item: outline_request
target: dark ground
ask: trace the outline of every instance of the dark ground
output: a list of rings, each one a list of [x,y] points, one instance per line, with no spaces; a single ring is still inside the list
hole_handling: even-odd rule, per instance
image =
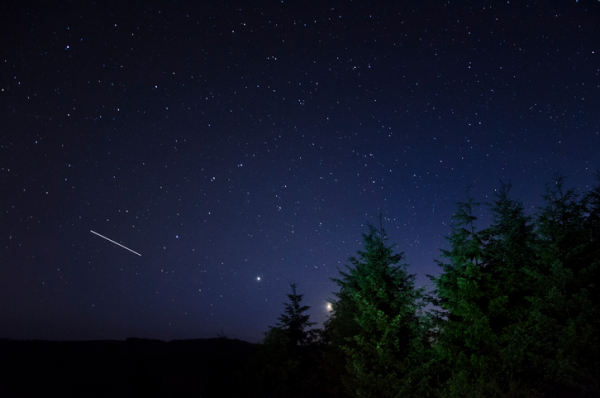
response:
[[[244,341],[221,338],[210,339],[163,341],[131,338],[124,341],[24,341],[0,340],[1,367],[5,370],[0,371],[0,397],[8,398],[27,397],[188,397],[223,397],[244,396],[244,379],[249,362],[257,346]]]

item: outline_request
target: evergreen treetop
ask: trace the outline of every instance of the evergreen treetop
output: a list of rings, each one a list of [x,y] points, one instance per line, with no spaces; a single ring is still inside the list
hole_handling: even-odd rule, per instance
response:
[[[331,332],[338,339],[331,339],[339,345],[346,363],[346,370],[343,381],[348,393],[363,397],[388,397],[395,396],[403,391],[415,391],[415,381],[421,381],[422,377],[415,377],[414,369],[422,369],[416,364],[419,353],[416,352],[423,339],[418,314],[423,305],[422,301],[423,289],[414,289],[414,276],[407,273],[408,264],[400,264],[404,253],[393,253],[393,246],[387,243],[387,235],[382,226],[375,228],[372,224],[368,224],[369,234],[363,233],[364,250],[358,251],[357,255],[350,258],[350,265],[345,272],[340,271],[342,278],[334,279],[340,287],[337,301],[333,302],[334,313],[328,326]]]
[[[301,303],[303,295],[296,293],[296,283],[291,283],[292,294],[287,295],[290,301],[289,303],[284,303],[285,307],[285,311],[278,319],[277,326],[286,332],[294,345],[306,345],[312,342],[315,332],[316,331],[311,330],[306,329],[316,324],[315,322],[309,322],[309,315],[305,313],[311,308],[308,306],[301,306]]]

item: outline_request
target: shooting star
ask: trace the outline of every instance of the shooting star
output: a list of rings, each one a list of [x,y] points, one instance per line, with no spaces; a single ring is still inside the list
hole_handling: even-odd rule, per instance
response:
[[[90,232],[103,238],[129,251],[139,256],[141,256],[142,255],[130,249],[125,246],[118,243],[96,232],[92,230],[90,230]]]

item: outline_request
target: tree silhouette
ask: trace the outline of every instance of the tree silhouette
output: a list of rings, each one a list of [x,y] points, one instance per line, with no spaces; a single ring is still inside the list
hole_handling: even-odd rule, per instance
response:
[[[257,350],[254,369],[257,373],[258,384],[257,388],[258,396],[287,397],[302,397],[306,396],[319,397],[319,392],[315,390],[318,386],[317,379],[317,363],[311,355],[317,348],[311,345],[317,331],[308,329],[316,323],[309,321],[309,315],[305,313],[311,307],[301,305],[303,295],[297,293],[296,284],[291,283],[292,293],[287,295],[290,303],[284,303],[285,307],[284,313],[278,318],[279,321],[275,327],[270,327],[264,338],[263,343]]]
[[[600,185],[581,198],[573,189],[564,189],[564,176],[556,174],[552,183],[548,184],[544,197],[545,203],[537,214],[536,231],[539,237],[537,248],[538,252],[538,266],[536,274],[536,289],[531,298],[532,306],[528,320],[529,332],[536,339],[530,354],[533,364],[544,369],[543,383],[555,386],[555,390],[570,390],[569,395],[576,391],[594,396],[600,393],[600,320],[598,316],[600,312],[600,250],[598,230]]]
[[[285,307],[285,311],[278,319],[277,327],[278,327],[288,334],[291,342],[295,345],[306,345],[312,342],[316,332],[313,330],[306,329],[316,324],[315,322],[309,322],[309,315],[304,313],[309,310],[310,306],[301,306],[301,303],[303,295],[296,293],[296,283],[291,283],[292,294],[287,295],[290,301],[289,303],[284,303]]]

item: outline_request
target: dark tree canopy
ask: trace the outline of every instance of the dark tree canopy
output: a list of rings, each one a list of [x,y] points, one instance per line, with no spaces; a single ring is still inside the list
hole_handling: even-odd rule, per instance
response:
[[[296,284],[292,283],[290,286],[292,290],[292,294],[287,295],[290,301],[289,303],[284,303],[285,307],[285,311],[278,319],[277,326],[287,333],[293,344],[298,345],[306,345],[312,342],[315,335],[315,331],[307,329],[316,324],[316,323],[309,321],[309,315],[305,313],[311,308],[308,306],[301,306],[301,303],[303,295],[296,293]]]
[[[524,330],[520,322],[526,313],[528,305],[527,297],[531,292],[533,280],[530,275],[534,260],[534,235],[530,217],[525,216],[522,204],[509,198],[510,184],[502,183],[494,201],[487,205],[493,216],[491,224],[487,229],[477,231],[476,226],[475,208],[479,205],[469,195],[466,202],[458,203],[458,208],[453,218],[452,230],[448,240],[451,246],[450,250],[442,250],[442,257],[448,259],[449,263],[440,263],[444,271],[439,277],[431,277],[435,285],[439,305],[443,308],[445,319],[440,322],[440,339],[436,349],[451,371],[447,385],[447,395],[456,397],[471,394],[478,396],[511,396],[528,395],[530,391],[519,376],[525,360],[523,349]]]
[[[459,203],[449,239],[451,248],[441,252],[449,263],[440,263],[444,272],[437,277],[432,277],[435,287],[436,302],[443,309],[438,314],[439,339],[436,350],[447,367],[447,380],[444,395],[457,397],[465,395],[506,397],[565,394],[598,391],[599,338],[600,332],[597,318],[598,308],[598,245],[594,244],[595,222],[597,189],[580,199],[574,191],[563,189],[563,177],[558,174],[553,183],[549,185],[544,196],[545,203],[534,218],[524,215],[523,204],[508,197],[511,185],[502,183],[494,201],[488,207],[493,217],[488,229],[476,230],[474,212],[477,205],[470,196],[465,203]]]
[[[531,351],[531,360],[535,366],[544,368],[543,381],[559,390],[566,391],[594,392],[600,396],[600,322],[598,316],[600,312],[600,246],[598,242],[598,203],[600,184],[584,196],[579,195],[572,189],[564,189],[564,176],[557,174],[552,183],[548,184],[544,198],[545,204],[537,213],[536,231],[539,237],[537,246],[538,264],[534,276],[536,280],[534,293],[530,299],[531,306],[527,321],[535,342]]]
[[[583,194],[564,187],[564,177],[558,173],[543,194],[544,203],[534,215],[526,215],[523,204],[511,197],[511,183],[501,183],[492,202],[483,205],[492,217],[487,228],[479,228],[477,215],[479,204],[468,193],[466,201],[457,204],[448,240],[450,248],[442,250],[441,273],[431,277],[435,289],[428,295],[414,285],[414,275],[410,275],[402,253],[395,253],[383,228],[368,224],[369,232],[363,234],[363,247],[334,281],[340,286],[332,301],[332,313],[325,323],[322,344],[306,346],[311,340],[311,323],[294,284],[277,327],[271,328],[263,348],[279,365],[267,367],[269,376],[290,380],[269,390],[288,395],[311,389],[310,396],[408,397],[600,397],[600,174],[597,187]],[[311,350],[311,361],[306,361],[308,349],[322,350],[322,358]],[[325,376],[312,372],[320,362]],[[314,388],[313,381],[321,381],[321,388]]]

